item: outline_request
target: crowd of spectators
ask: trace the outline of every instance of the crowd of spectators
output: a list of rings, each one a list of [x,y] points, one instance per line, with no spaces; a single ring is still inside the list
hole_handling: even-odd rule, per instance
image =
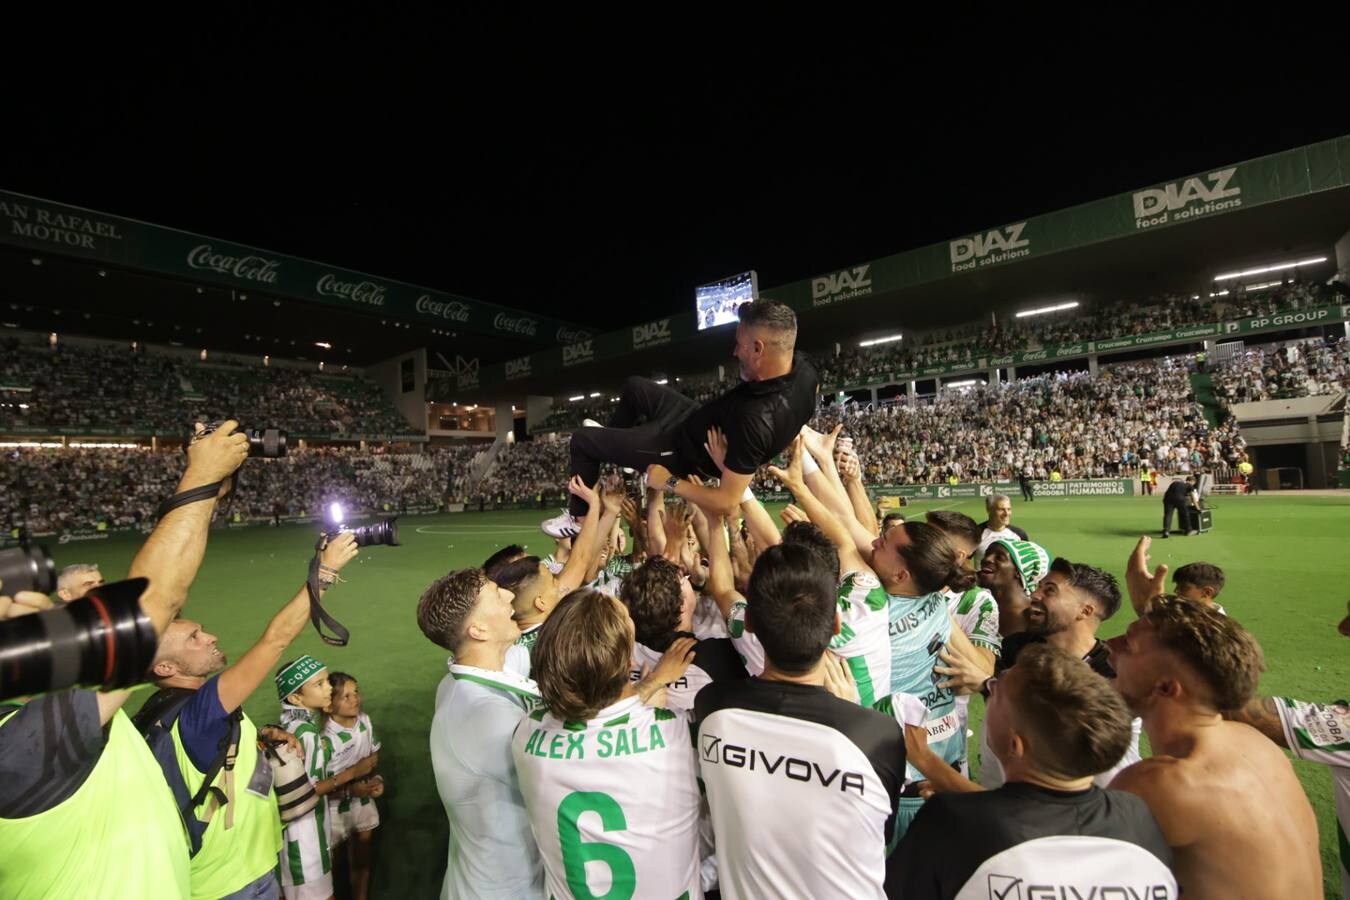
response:
[[[178,357],[133,350],[126,345],[59,344],[54,347],[8,339],[0,347],[0,429],[94,429],[146,435],[177,435],[185,421],[235,418],[250,427],[276,427],[293,434],[330,437],[408,434],[423,431],[408,424],[384,397],[378,386],[360,377],[277,366],[248,366],[218,362],[195,362]]]
[[[237,488],[225,511],[228,516],[248,520],[327,515],[332,503],[340,503],[347,515],[390,514],[467,501],[472,463],[482,445],[451,448],[431,448],[419,453],[389,453],[336,446],[292,451],[281,459],[252,459],[240,470]],[[0,470],[0,523],[6,532],[21,525],[35,534],[153,524],[158,506],[173,493],[184,462],[179,449],[6,448]]]
[[[1104,367],[1096,378],[1087,372],[1050,374],[999,385],[948,388],[937,396],[874,405],[849,403],[821,408],[812,425],[826,431],[841,422],[857,448],[867,481],[884,484],[939,483],[949,481],[1014,480],[1024,473],[1034,480],[1132,476],[1146,464],[1163,474],[1190,473],[1206,467],[1223,469],[1236,463],[1245,445],[1234,422],[1211,429],[1189,383],[1190,361],[1182,358],[1169,359]],[[763,472],[756,481],[757,490],[781,489]]]
[[[1225,289],[1213,297],[1196,295],[1167,295],[1136,303],[1115,304],[1092,311],[1077,309],[1033,318],[975,322],[915,335],[913,339],[866,348],[848,348],[838,355],[821,354],[820,363],[822,384],[865,384],[891,373],[938,365],[976,365],[978,360],[1060,344],[1147,334],[1229,319],[1266,315],[1333,302],[1332,294],[1326,286],[1303,282],[1291,283],[1254,292]]]
[[[1350,390],[1350,343],[1343,339],[1329,341],[1309,339],[1248,348],[1217,365],[1213,373],[1215,396],[1225,404],[1335,394]]]

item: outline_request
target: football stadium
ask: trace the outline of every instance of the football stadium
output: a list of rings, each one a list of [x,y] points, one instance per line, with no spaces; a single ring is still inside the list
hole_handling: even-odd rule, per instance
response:
[[[1350,134],[1235,159],[1216,136],[1205,165],[1052,210],[1033,206],[965,234],[938,233],[786,281],[754,258],[685,286],[682,310],[636,302],[647,286],[596,280],[596,304],[524,308],[498,296],[453,294],[454,271],[430,286],[347,259],[258,247],[234,225],[229,239],[86,200],[0,189],[0,782],[0,897],[1015,897],[1340,896],[1350,881],[1350,756],[1344,539],[1350,506]]]

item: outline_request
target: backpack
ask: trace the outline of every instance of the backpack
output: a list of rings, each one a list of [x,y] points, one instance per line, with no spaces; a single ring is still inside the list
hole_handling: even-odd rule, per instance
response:
[[[236,710],[231,714],[229,730],[220,743],[217,754],[205,772],[201,787],[195,794],[190,793],[179,766],[172,729],[187,702],[196,694],[196,690],[180,688],[164,688],[151,696],[132,720],[138,731],[144,736],[170,787],[190,843],[190,856],[195,856],[200,850],[204,834],[215,812],[229,803],[232,798],[214,784],[222,769],[233,770],[238,751],[242,710]],[[198,817],[197,808],[213,800],[215,805],[208,805],[204,819]]]

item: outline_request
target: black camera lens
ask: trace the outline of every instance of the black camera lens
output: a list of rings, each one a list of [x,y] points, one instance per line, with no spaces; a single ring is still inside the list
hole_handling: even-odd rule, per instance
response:
[[[0,700],[57,691],[76,686],[108,690],[132,686],[147,680],[158,642],[152,622],[140,608],[139,599],[149,581],[139,578],[93,588],[85,597],[55,609],[0,622]]]
[[[257,428],[253,429],[239,429],[234,433],[243,433],[247,438],[249,446],[248,457],[275,458],[285,457],[288,451],[287,432],[274,428]],[[189,436],[188,443],[212,433],[218,429],[222,423],[218,421],[206,424],[201,432]]]
[[[249,457],[279,458],[287,456],[287,433],[275,428],[249,429],[245,431],[249,442]]]
[[[23,545],[0,551],[0,594],[11,596],[18,591],[31,591],[44,594],[51,594],[56,589],[56,575],[54,563],[45,548],[39,545]]]
[[[396,518],[390,518],[379,522],[353,529],[352,533],[358,547],[363,547],[376,545],[399,546],[400,544]]]

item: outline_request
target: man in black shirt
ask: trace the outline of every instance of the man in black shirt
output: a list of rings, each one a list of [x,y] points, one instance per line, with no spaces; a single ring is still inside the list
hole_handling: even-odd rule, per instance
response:
[[[1111,574],[1094,567],[1073,563],[1062,557],[1055,559],[1045,577],[1031,594],[1029,604],[1024,613],[1026,630],[1004,638],[998,666],[1000,672],[1016,665],[1019,654],[1029,644],[1048,643],[1081,658],[1103,677],[1113,678],[1115,674],[1109,663],[1109,651],[1097,635],[1098,628],[1120,608],[1122,598],[1117,581]]]
[[[1174,479],[1163,494],[1164,514],[1162,538],[1169,538],[1173,513],[1177,512],[1181,526],[1185,529],[1188,536],[1198,533],[1193,526],[1192,509],[1198,506],[1198,499],[1192,479],[1189,476],[1183,479]]]
[[[1129,896],[1173,900],[1178,896],[1172,853],[1148,806],[1133,795],[1095,787],[1092,779],[1119,759],[1131,740],[1130,714],[1111,686],[1072,654],[1051,646],[1033,646],[1023,652],[1017,665],[992,681],[987,717],[989,742],[1007,772],[1007,784],[994,791],[938,794],[924,805],[887,864],[887,896],[939,900],[980,896],[993,898]]]
[[[756,469],[785,450],[814,412],[818,382],[816,370],[803,356],[794,353],[797,317],[788,306],[771,300],[760,300],[740,306],[734,355],[740,363],[741,384],[702,407],[683,395],[643,378],[629,377],[607,428],[579,428],[570,439],[570,474],[594,485],[603,462],[646,471],[650,487],[663,488],[707,509],[733,515]],[[543,523],[544,532],[555,538],[575,536],[589,507],[575,495],[564,513]],[[706,444],[713,428],[725,435],[725,459],[714,461]],[[721,479],[718,488],[705,487],[684,479],[692,475]]]

